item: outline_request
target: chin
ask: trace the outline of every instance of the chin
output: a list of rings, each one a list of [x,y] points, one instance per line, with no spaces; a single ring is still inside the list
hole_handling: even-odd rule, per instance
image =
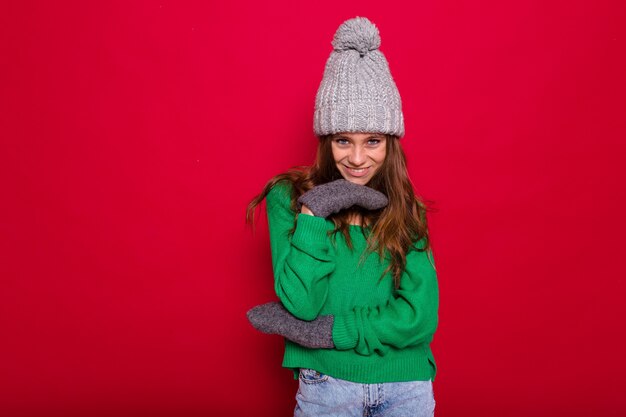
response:
[[[369,182],[370,178],[359,178],[343,177],[348,181],[356,184],[363,185],[367,184]]]

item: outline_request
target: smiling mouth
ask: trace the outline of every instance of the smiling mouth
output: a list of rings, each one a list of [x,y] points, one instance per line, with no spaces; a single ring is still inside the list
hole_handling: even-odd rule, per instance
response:
[[[344,165],[344,166],[347,170],[349,172],[358,176],[359,175],[364,174],[368,171],[370,167],[358,168],[352,168]]]

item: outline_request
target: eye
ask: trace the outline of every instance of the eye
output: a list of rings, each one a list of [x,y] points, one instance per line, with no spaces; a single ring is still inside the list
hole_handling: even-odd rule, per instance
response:
[[[344,145],[348,143],[347,139],[342,138],[339,138],[335,139],[335,142],[339,145]]]
[[[373,146],[380,144],[381,140],[379,139],[369,139],[368,142],[371,145],[375,145]]]

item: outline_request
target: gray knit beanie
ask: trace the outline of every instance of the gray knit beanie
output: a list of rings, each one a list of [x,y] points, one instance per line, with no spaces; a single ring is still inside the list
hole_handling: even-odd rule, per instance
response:
[[[391,75],[387,60],[379,49],[381,41],[377,27],[367,18],[358,16],[342,23],[337,30],[331,43],[334,49],[327,60],[323,77],[316,96],[314,118],[314,133],[319,136],[342,132],[367,132],[388,134],[404,137],[404,121],[399,92]]]

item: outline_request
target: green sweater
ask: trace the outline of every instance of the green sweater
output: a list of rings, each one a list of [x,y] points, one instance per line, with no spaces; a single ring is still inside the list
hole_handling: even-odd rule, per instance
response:
[[[288,311],[301,320],[313,320],[319,315],[335,315],[332,333],[335,349],[310,349],[285,339],[285,351],[282,366],[293,370],[295,380],[300,368],[311,368],[333,377],[360,383],[379,383],[435,379],[436,365],[430,347],[438,322],[439,294],[434,262],[426,253],[411,249],[407,254],[405,270],[402,275],[400,288],[395,291],[390,271],[379,283],[379,278],[389,262],[387,257],[381,262],[376,252],[369,253],[362,265],[357,265],[367,243],[360,226],[350,225],[350,230],[354,251],[350,250],[343,235],[339,232],[335,235],[335,246],[326,232],[335,228],[331,220],[305,214],[298,215],[295,233],[290,238],[288,232],[293,226],[296,213],[290,209],[291,185],[287,182],[278,182],[267,195],[266,200],[276,294]],[[423,241],[418,241],[415,246],[423,249]]]

